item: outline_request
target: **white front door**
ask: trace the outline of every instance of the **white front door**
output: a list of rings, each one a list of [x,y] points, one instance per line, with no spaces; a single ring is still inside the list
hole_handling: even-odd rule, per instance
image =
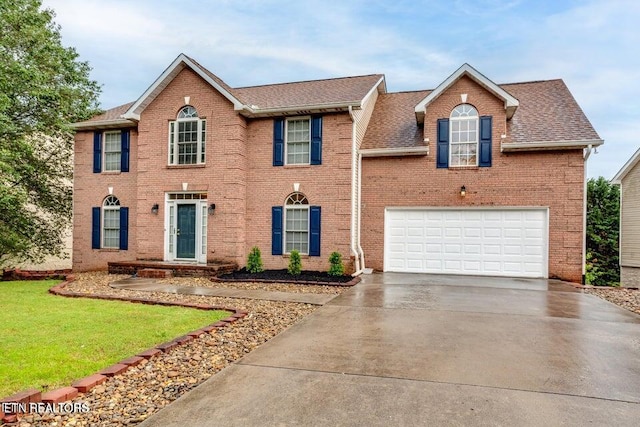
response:
[[[202,198],[201,194],[178,194],[167,194],[165,225],[165,261],[178,261],[206,263],[207,229],[207,200]]]
[[[387,208],[385,212],[384,271],[523,277],[547,277],[548,263],[548,213],[546,208],[459,209],[427,208]]]

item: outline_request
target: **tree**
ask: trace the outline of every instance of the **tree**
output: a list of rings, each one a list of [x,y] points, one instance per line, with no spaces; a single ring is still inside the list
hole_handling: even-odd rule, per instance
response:
[[[89,78],[90,68],[88,63],[80,61],[74,48],[62,47],[60,28],[53,20],[54,12],[49,9],[41,9],[41,0],[0,0],[0,109],[0,267],[6,267],[12,262],[25,260],[37,262],[47,255],[61,256],[63,251],[63,237],[72,216],[72,176],[73,134],[69,123],[84,120],[97,113],[99,85]]]
[[[619,270],[619,214],[620,210],[619,193],[619,187],[612,184],[603,177],[596,179],[589,179],[587,183],[587,260],[586,273],[588,284],[606,286],[617,285],[620,279]]]

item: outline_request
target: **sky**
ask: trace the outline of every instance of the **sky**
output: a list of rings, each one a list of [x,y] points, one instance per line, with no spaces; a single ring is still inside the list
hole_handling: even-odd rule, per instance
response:
[[[310,1],[246,0],[44,0],[43,5],[56,11],[55,21],[60,24],[63,44],[76,49],[82,61],[87,61],[93,69],[91,76],[102,85],[101,107],[106,109],[136,100],[181,52],[189,55],[233,87],[379,73],[385,74],[388,92],[433,89],[466,61],[497,84],[562,78],[605,143],[589,159],[587,176],[611,179],[640,146],[640,1],[634,0],[329,0]]]

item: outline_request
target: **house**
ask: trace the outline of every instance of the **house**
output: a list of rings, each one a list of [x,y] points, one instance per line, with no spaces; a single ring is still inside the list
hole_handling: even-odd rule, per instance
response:
[[[621,186],[620,191],[620,248],[619,252],[620,274],[620,281],[622,286],[631,287],[640,287],[640,165],[640,149],[638,149],[611,181]]]
[[[376,270],[435,273],[551,277],[580,281],[583,273],[585,160],[590,149],[603,143],[561,80],[498,85],[466,63],[433,90],[388,93],[383,74],[234,88],[182,53],[135,102],[117,107],[87,121],[75,124],[74,237],[74,270],[104,269],[110,261],[143,260],[201,263],[217,260],[233,261],[242,266],[251,247],[261,248],[265,268],[284,268],[293,249],[303,253],[303,268],[325,270],[330,252],[340,251],[352,272],[360,272],[365,266]]]

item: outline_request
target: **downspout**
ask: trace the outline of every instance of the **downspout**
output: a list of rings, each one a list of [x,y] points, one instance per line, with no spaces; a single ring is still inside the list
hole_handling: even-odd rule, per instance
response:
[[[586,259],[587,249],[586,244],[587,238],[586,234],[587,228],[587,201],[588,197],[587,192],[587,161],[591,154],[593,147],[590,143],[584,150],[583,154],[584,162],[584,175],[583,198],[583,234],[582,263],[582,285],[586,284]]]
[[[361,245],[361,212],[362,206],[361,202],[362,186],[361,187],[362,179],[362,154],[358,153],[358,201],[357,199],[358,212],[357,249],[361,258],[361,265],[362,271],[366,271],[365,259],[364,252]],[[365,273],[370,275],[370,272]]]
[[[356,121],[351,104],[349,105],[348,110],[352,123],[352,166],[351,170],[352,174],[351,187],[351,224],[350,231],[351,236],[350,247],[351,253],[354,257],[355,261],[355,266],[354,264],[355,272],[351,275],[356,276],[362,274],[362,270],[360,264],[360,258],[356,247],[357,235],[356,213],[357,203],[355,191],[358,177],[356,173],[357,161],[357,149],[356,140],[357,136],[356,129]]]

